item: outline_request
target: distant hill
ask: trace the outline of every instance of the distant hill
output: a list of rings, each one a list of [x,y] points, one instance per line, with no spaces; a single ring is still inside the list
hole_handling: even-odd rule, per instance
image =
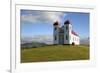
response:
[[[33,38],[31,37],[25,37],[21,38],[21,44],[30,43],[34,42],[33,41]]]
[[[49,44],[53,44],[53,37],[49,35],[38,35],[40,36],[28,37],[21,37],[21,44],[25,43],[29,43],[36,42]]]
[[[21,44],[21,48],[24,49],[24,48],[27,49],[31,48],[35,48],[47,45],[48,44],[36,42],[32,42],[30,43],[25,43]]]
[[[80,44],[85,45],[89,45],[90,41],[90,38],[88,37],[86,38],[84,38],[80,40]]]

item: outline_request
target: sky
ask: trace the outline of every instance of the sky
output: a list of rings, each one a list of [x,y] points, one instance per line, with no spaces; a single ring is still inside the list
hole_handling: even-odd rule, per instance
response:
[[[61,26],[64,25],[64,21],[69,20],[70,20],[70,21],[72,25],[72,29],[81,37],[79,38],[84,38],[89,37],[89,13],[75,12],[63,12],[59,11],[61,12],[49,11],[44,11],[28,10],[21,10],[20,13],[21,21],[20,19],[21,27],[21,37],[36,37],[34,38],[41,36],[39,37],[43,37],[47,39],[53,38],[53,24],[55,21],[59,21],[59,22]]]

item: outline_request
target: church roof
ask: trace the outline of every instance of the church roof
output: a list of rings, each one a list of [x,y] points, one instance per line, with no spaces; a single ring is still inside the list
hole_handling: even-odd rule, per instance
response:
[[[56,23],[55,21],[53,25],[59,25],[59,22],[57,20]]]
[[[72,30],[71,34],[72,33],[74,35],[79,36],[77,33]]]
[[[66,24],[70,24],[70,22],[71,21],[67,20],[63,23]]]

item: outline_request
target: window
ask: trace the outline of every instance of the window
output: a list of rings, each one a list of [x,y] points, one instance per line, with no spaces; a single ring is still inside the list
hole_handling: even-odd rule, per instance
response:
[[[68,40],[68,36],[66,34],[66,40]]]
[[[66,30],[68,30],[68,26],[66,26]]]
[[[56,30],[57,30],[56,26],[55,29]]]
[[[55,35],[55,39],[56,41],[56,37]]]

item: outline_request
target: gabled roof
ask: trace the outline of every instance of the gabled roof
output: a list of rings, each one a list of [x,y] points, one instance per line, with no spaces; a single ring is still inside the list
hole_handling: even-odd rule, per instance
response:
[[[74,35],[79,36],[77,33],[72,30],[71,34],[72,33]]]

